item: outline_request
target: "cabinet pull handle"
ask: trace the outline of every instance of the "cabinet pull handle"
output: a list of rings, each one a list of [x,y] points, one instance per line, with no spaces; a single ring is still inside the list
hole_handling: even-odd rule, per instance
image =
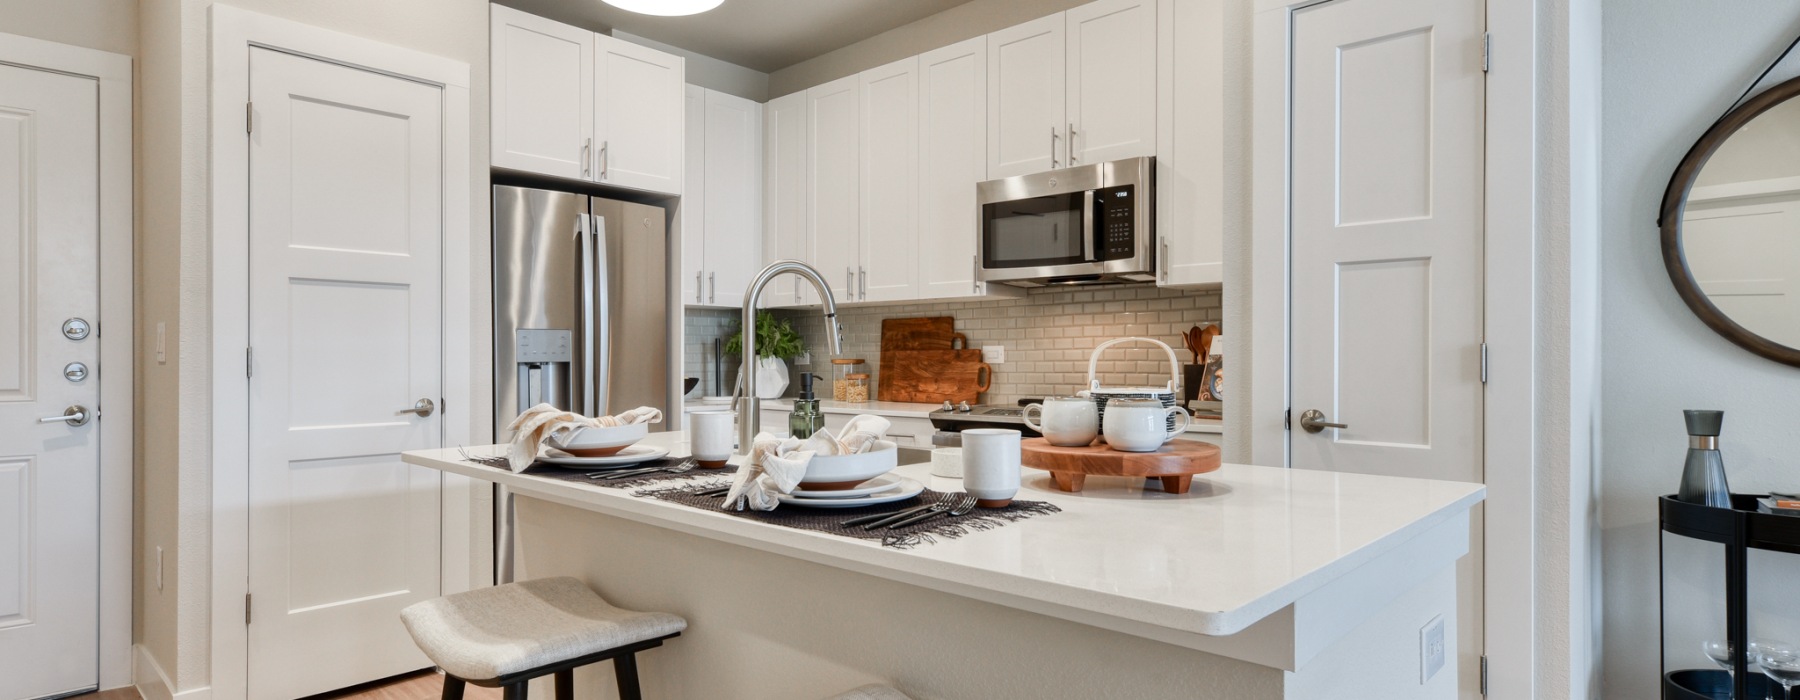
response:
[[[1067,126],[1067,161],[1071,166],[1077,163],[1078,159],[1076,150],[1075,141],[1077,133],[1071,121]]]
[[[859,290],[859,298],[866,301],[867,289],[866,269],[860,266],[858,268],[860,292]]]
[[[581,174],[584,179],[591,175],[591,167],[592,163],[590,158],[592,145],[592,138],[584,139],[584,144],[582,148],[580,157],[581,161]]]
[[[972,293],[980,294],[980,256],[977,254],[971,256],[972,266]]]
[[[704,271],[696,271],[696,298],[695,303],[703,303],[703,279]]]
[[[709,303],[716,303],[716,272],[708,273],[709,288],[708,299]]]
[[[600,169],[599,177],[603,180],[608,177],[609,165],[609,141],[603,140],[599,151]]]
[[[1161,256],[1160,266],[1162,282],[1166,283],[1169,281],[1170,267],[1169,239],[1165,236],[1161,238]]]
[[[1058,131],[1053,125],[1050,131],[1050,145],[1051,165],[1052,169],[1059,167],[1059,161],[1057,155],[1057,147],[1059,139]]]
[[[847,298],[854,299],[856,289],[855,280],[855,272],[853,267],[847,266],[846,271],[846,292]]]

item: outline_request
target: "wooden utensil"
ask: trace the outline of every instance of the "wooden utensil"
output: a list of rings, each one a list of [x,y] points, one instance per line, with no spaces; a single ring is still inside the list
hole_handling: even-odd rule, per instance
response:
[[[1220,448],[1214,444],[1180,439],[1171,441],[1156,452],[1134,453],[1116,451],[1102,443],[1083,447],[1062,447],[1050,445],[1044,438],[1032,438],[1021,441],[1021,461],[1026,466],[1050,472],[1058,488],[1069,493],[1082,491],[1087,475],[1132,476],[1160,479],[1164,492],[1176,494],[1188,493],[1193,475],[1216,471],[1222,464]]]
[[[878,382],[878,399],[884,401],[940,404],[944,401],[978,403],[980,393],[989,390],[992,378],[992,368],[981,360],[981,350],[904,350],[884,351],[881,360],[882,370]]]

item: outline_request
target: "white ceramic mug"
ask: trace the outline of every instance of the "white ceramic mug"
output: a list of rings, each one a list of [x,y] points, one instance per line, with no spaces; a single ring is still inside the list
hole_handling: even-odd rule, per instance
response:
[[[964,490],[977,498],[978,506],[996,508],[1007,506],[1020,487],[1022,467],[1021,460],[1021,432],[1013,429],[970,429],[961,432],[963,442],[962,459]]]
[[[1027,426],[1043,435],[1047,442],[1056,446],[1086,446],[1092,443],[1098,435],[1099,420],[1097,407],[1092,399],[1077,397],[1055,397],[1045,399],[1042,404],[1029,404],[1023,410],[1023,421]],[[1041,415],[1042,424],[1033,421],[1032,413],[1035,408]]]
[[[1104,430],[1107,443],[1112,449],[1131,452],[1151,452],[1157,450],[1168,441],[1185,431],[1193,419],[1190,413],[1178,406],[1164,407],[1160,401],[1149,399],[1112,399],[1106,405]],[[1170,413],[1178,413],[1183,417],[1173,430],[1166,429]]]
[[[724,466],[734,450],[735,436],[734,411],[699,411],[688,414],[690,419],[689,434],[691,455],[701,468],[719,468]]]

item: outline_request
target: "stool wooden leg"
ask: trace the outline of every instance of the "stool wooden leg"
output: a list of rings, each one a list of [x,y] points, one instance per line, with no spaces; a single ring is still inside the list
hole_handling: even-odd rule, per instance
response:
[[[572,670],[559,671],[554,674],[555,688],[555,700],[574,700],[573,674]]]
[[[503,690],[503,700],[527,700],[528,688],[528,681],[522,681],[506,686]]]
[[[627,653],[613,659],[619,694],[622,700],[642,700],[634,654]]]
[[[443,682],[442,700],[463,700],[466,682],[462,679],[445,674]]]

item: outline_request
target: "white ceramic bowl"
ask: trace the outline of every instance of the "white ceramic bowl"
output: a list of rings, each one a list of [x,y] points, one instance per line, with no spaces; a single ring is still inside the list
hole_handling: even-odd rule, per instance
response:
[[[650,423],[639,423],[612,427],[588,427],[577,430],[561,444],[550,441],[553,447],[576,456],[587,457],[601,457],[613,455],[643,439],[648,435]]]
[[[809,490],[836,490],[852,488],[861,483],[896,469],[898,455],[896,443],[884,440],[875,442],[875,449],[861,454],[828,456],[815,456],[807,463],[807,471],[801,482]]]

